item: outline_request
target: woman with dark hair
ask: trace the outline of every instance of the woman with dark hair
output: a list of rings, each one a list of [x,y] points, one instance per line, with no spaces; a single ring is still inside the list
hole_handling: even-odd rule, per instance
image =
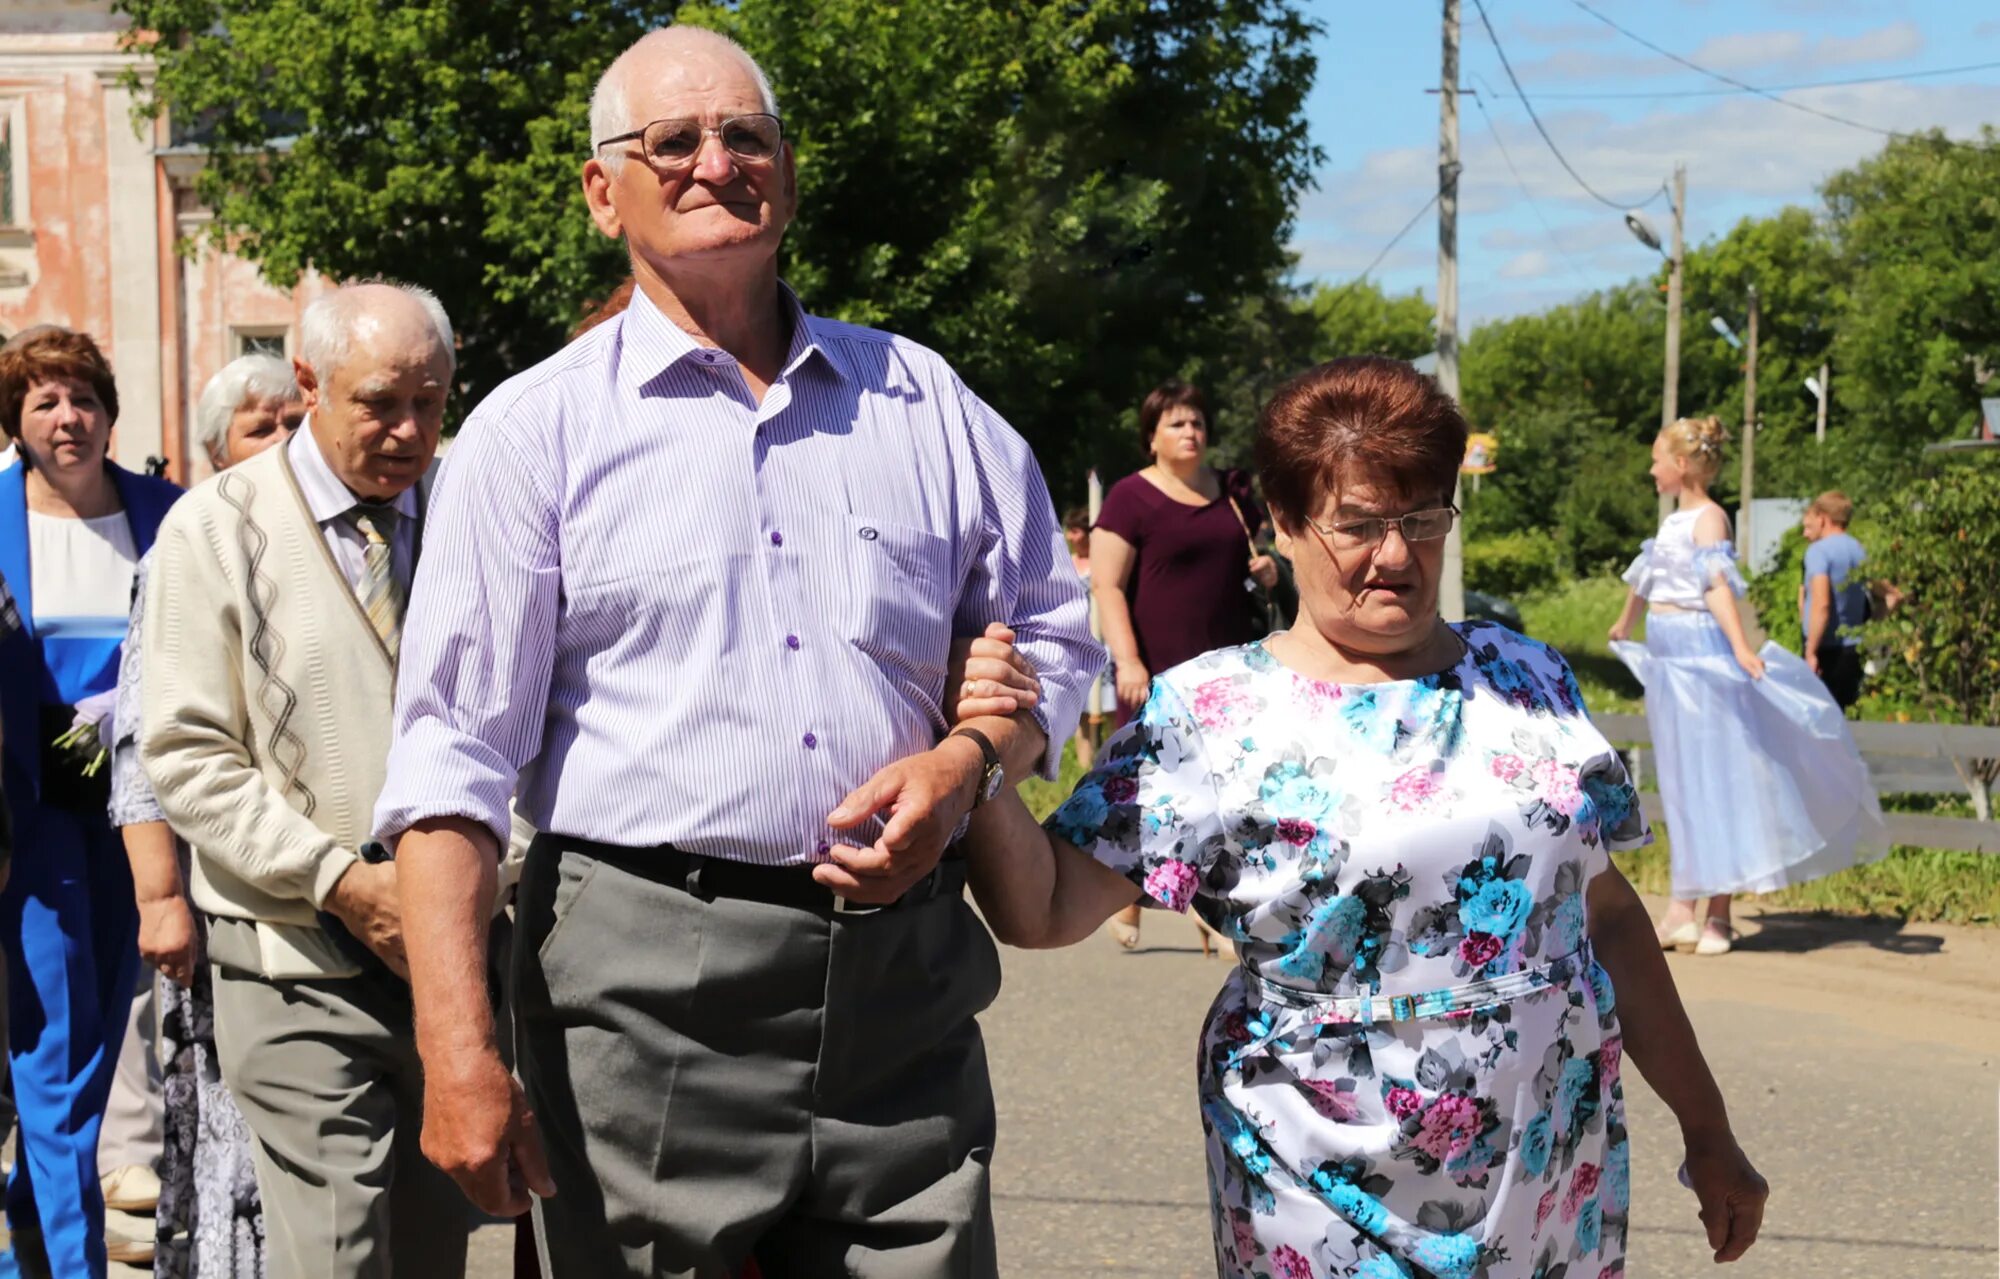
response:
[[[1208,651],[1257,639],[1252,583],[1268,590],[1280,580],[1276,561],[1256,548],[1255,535],[1264,525],[1248,474],[1239,470],[1218,471],[1208,465],[1209,423],[1206,399],[1197,387],[1171,379],[1149,392],[1140,409],[1140,438],[1154,459],[1146,468],[1115,483],[1106,496],[1090,538],[1091,591],[1104,640],[1114,660],[1116,693],[1121,724],[1146,701],[1152,675]],[[1111,922],[1113,937],[1129,950],[1139,943],[1139,915],[1136,906]]]
[[[1181,912],[1192,906],[1235,943],[1242,960],[1210,1008],[1197,1064],[1219,1275],[1313,1279],[1522,1279],[1623,1273],[1631,1180],[1620,1067],[1628,1053],[1677,1118],[1686,1145],[1684,1171],[1718,1262],[1738,1258],[1756,1238],[1768,1189],[1737,1144],[1641,902],[1608,855],[1651,838],[1618,755],[1590,723],[1569,668],[1554,650],[1492,623],[1445,624],[1435,603],[1466,426],[1454,401],[1400,361],[1365,357],[1322,364],[1282,386],[1263,413],[1256,447],[1261,480],[1276,522],[1292,541],[1302,606],[1297,624],[1260,642],[1220,649],[1158,674],[1140,716],[1105,745],[1095,768],[1042,828],[1012,793],[976,813],[967,842],[977,902],[1000,940],[1034,948],[1073,944],[1134,899]]]
[[[107,819],[108,774],[97,754],[110,743],[108,704],[115,689],[135,568],[179,489],[120,468],[106,456],[119,401],[112,373],[97,345],[85,334],[45,325],[0,346],[0,428],[19,450],[19,463],[0,471],[0,572],[16,594],[24,629],[0,645],[0,715],[4,715],[4,785],[20,855],[0,903],[0,935],[9,963],[10,1049],[21,1148],[8,1186],[7,1209],[17,1248],[39,1235],[52,1274],[102,1276],[107,1266],[103,1194],[97,1164],[98,1133],[127,1021],[138,964],[134,886],[122,843]]]

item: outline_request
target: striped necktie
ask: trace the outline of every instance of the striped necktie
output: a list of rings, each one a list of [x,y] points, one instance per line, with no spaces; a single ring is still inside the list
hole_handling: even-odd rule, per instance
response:
[[[394,572],[393,539],[399,514],[392,506],[358,503],[346,513],[346,518],[365,540],[365,574],[357,590],[358,599],[392,659],[397,655],[405,604],[404,591]]]

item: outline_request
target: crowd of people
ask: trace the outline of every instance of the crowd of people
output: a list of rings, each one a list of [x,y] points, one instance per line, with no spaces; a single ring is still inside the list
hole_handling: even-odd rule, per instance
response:
[[[988,1170],[998,1132],[978,1018],[1000,986],[996,944],[1138,943],[1140,906],[1188,912],[1237,959],[1204,1025],[1197,1080],[1220,1276],[1455,1279],[1622,1273],[1632,1171],[1620,1070],[1629,1054],[1679,1121],[1687,1183],[1719,1261],[1755,1242],[1767,1189],[1741,1148],[1660,952],[1728,944],[1727,899],[1853,861],[1879,819],[1822,676],[1845,679],[1855,566],[1838,494],[1815,503],[1803,610],[1813,666],[1750,649],[1714,479],[1720,428],[1682,421],[1660,436],[1653,477],[1681,506],[1641,557],[1615,638],[1646,683],[1681,901],[1657,928],[1609,855],[1651,839],[1638,793],[1555,650],[1491,623],[1446,624],[1436,601],[1467,424],[1436,384],[1397,360],[1341,358],[1293,377],[1262,411],[1253,475],[1209,465],[1209,408],[1194,386],[1162,383],[1138,414],[1150,464],[1062,523],[1027,444],[931,350],[812,314],[777,276],[777,249],[798,204],[794,158],[770,84],[743,50],[711,32],[671,27],[637,41],[597,85],[582,184],[596,229],[626,242],[634,277],[567,344],[475,405],[443,465],[437,455],[455,369],[452,324],[429,292],[385,281],[335,287],[303,313],[295,361],[252,355],[223,368],[199,398],[196,435],[218,473],[186,494],[109,461],[117,383],[88,335],[43,327],[0,348],[0,421],[18,456],[0,475],[0,696],[13,868],[0,902],[18,1144],[6,1205],[17,1255],[65,1279],[149,1254],[163,1275],[461,1276],[475,1212],[520,1220],[519,1273],[558,1276],[993,1276],[997,1271]],[[147,1017],[134,1090],[161,1098],[156,1155],[103,1167],[114,1082]],[[1064,805],[1039,825],[1014,783],[1049,776],[1085,714],[1117,721]],[[106,1197],[155,1209],[156,1239],[106,1239]]]

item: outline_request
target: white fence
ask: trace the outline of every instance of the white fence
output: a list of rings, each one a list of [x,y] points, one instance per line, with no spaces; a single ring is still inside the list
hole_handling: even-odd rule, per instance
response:
[[[1857,722],[1849,724],[1879,793],[1965,793],[1953,768],[1954,760],[2000,757],[2000,728],[1948,725]],[[1885,815],[1889,837],[1896,844],[2000,854],[2000,822],[1910,813],[1889,813]],[[1650,748],[1650,729],[1643,715],[1603,714],[1592,719],[1612,743],[1634,748],[1635,773],[1644,771],[1643,751]],[[1656,820],[1661,816],[1656,792],[1644,795],[1648,816]]]

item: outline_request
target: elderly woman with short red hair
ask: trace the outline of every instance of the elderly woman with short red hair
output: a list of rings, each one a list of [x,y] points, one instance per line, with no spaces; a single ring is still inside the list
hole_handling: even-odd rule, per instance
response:
[[[1756,1236],[1767,1190],[1739,1147],[1638,898],[1608,856],[1650,838],[1620,758],[1589,722],[1570,671],[1555,651],[1494,624],[1447,625],[1436,612],[1438,580],[1466,427],[1455,403],[1402,362],[1361,357],[1324,364],[1287,382],[1264,410],[1256,446],[1260,478],[1277,524],[1292,540],[1302,605],[1297,625],[1264,641],[1216,650],[1156,675],[1140,717],[1106,745],[1095,768],[1042,828],[1017,800],[980,809],[971,830],[971,883],[997,936],[1017,946],[1070,945],[1130,902],[1198,913],[1235,942],[1241,961],[1209,1011],[1197,1067],[1221,1276],[1496,1279],[1620,1273],[1629,1219],[1630,1161],[1619,1067],[1628,1052],[1681,1122],[1686,1170],[1718,1261],[1739,1257]]]
[[[0,471],[0,571],[18,600],[24,630],[0,644],[0,715],[4,715],[4,787],[17,827],[18,855],[0,905],[0,935],[9,963],[10,1048],[21,1148],[7,1189],[7,1209],[17,1246],[39,1233],[51,1273],[66,1276],[103,1275],[107,1266],[103,1198],[97,1167],[98,1136],[138,969],[133,882],[120,840],[107,819],[108,771],[55,746],[71,729],[77,705],[115,690],[135,565],[179,490],[170,484],[121,469],[107,458],[119,402],[110,367],[90,336],[46,325],[18,335],[0,349],[0,429],[18,447],[20,462]]]

